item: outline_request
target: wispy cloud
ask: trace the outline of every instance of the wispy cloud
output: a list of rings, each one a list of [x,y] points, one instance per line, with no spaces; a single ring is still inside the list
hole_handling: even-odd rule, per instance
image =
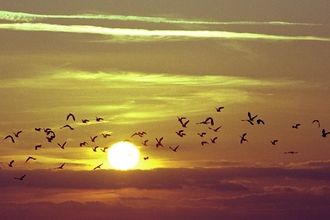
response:
[[[304,23],[299,23],[280,21],[267,21],[263,22],[253,21],[227,21],[223,22],[215,21],[193,20],[178,18],[154,17],[146,16],[124,15],[117,15],[95,14],[89,14],[67,15],[52,15],[36,14],[20,12],[0,11],[0,19],[4,20],[30,22],[39,20],[50,19],[85,19],[108,20],[131,21],[154,23],[168,23],[173,24],[210,25],[295,25],[314,26],[322,24]]]
[[[176,40],[199,39],[223,39],[246,40],[258,40],[281,41],[330,41],[330,38],[311,36],[289,36],[275,35],[252,33],[245,33],[222,31],[200,30],[158,30],[136,29],[113,28],[85,25],[63,25],[39,23],[18,23],[14,24],[0,24],[0,29],[23,31],[34,31],[66,33],[89,34],[104,35],[114,37],[124,37],[118,39],[124,41],[157,41]]]

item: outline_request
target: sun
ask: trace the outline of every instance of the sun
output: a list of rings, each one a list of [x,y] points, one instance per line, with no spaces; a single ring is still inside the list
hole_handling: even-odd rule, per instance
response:
[[[108,158],[110,165],[116,169],[122,170],[126,170],[134,168],[137,164],[140,158],[140,155],[138,150],[135,145],[129,142],[123,141],[115,144],[111,146],[111,147],[108,151]]]

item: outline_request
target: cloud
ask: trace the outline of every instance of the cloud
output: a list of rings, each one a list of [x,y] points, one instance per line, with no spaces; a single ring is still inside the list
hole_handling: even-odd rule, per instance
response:
[[[330,38],[313,36],[293,36],[275,35],[252,33],[244,33],[224,31],[200,30],[158,30],[138,29],[116,28],[111,28],[87,25],[64,25],[40,23],[19,23],[11,24],[0,24],[0,29],[7,30],[48,32],[67,33],[86,34],[105,35],[104,36],[116,37],[110,41],[134,42],[135,41],[148,41],[146,42],[155,41],[180,40],[197,39],[220,39],[243,40],[257,40],[280,41],[322,41],[329,42]]]
[[[0,19],[4,20],[29,22],[42,20],[47,19],[86,19],[107,20],[130,21],[142,22],[155,23],[161,23],[193,25],[288,25],[292,26],[293,25],[316,26],[322,24],[304,23],[297,23],[281,21],[268,21],[264,22],[250,21],[246,21],[220,22],[214,21],[192,20],[177,18],[155,17],[145,16],[123,15],[117,15],[95,14],[89,14],[67,15],[52,15],[36,14],[20,12],[0,11]]]

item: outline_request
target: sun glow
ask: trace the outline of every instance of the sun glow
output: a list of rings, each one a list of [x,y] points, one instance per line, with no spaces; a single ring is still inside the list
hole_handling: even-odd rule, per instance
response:
[[[122,170],[126,170],[134,168],[137,164],[140,158],[140,155],[138,150],[135,145],[129,142],[119,142],[115,144],[111,146],[111,147],[108,151],[108,158],[110,165],[116,169]]]

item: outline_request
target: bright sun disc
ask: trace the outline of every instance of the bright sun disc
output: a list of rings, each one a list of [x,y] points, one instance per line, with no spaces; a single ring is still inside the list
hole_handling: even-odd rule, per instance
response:
[[[138,150],[134,144],[127,142],[119,142],[115,144],[111,146],[111,147],[108,151],[108,158],[110,165],[116,169],[122,170],[126,170],[134,168],[137,164],[140,158],[140,155]]]

